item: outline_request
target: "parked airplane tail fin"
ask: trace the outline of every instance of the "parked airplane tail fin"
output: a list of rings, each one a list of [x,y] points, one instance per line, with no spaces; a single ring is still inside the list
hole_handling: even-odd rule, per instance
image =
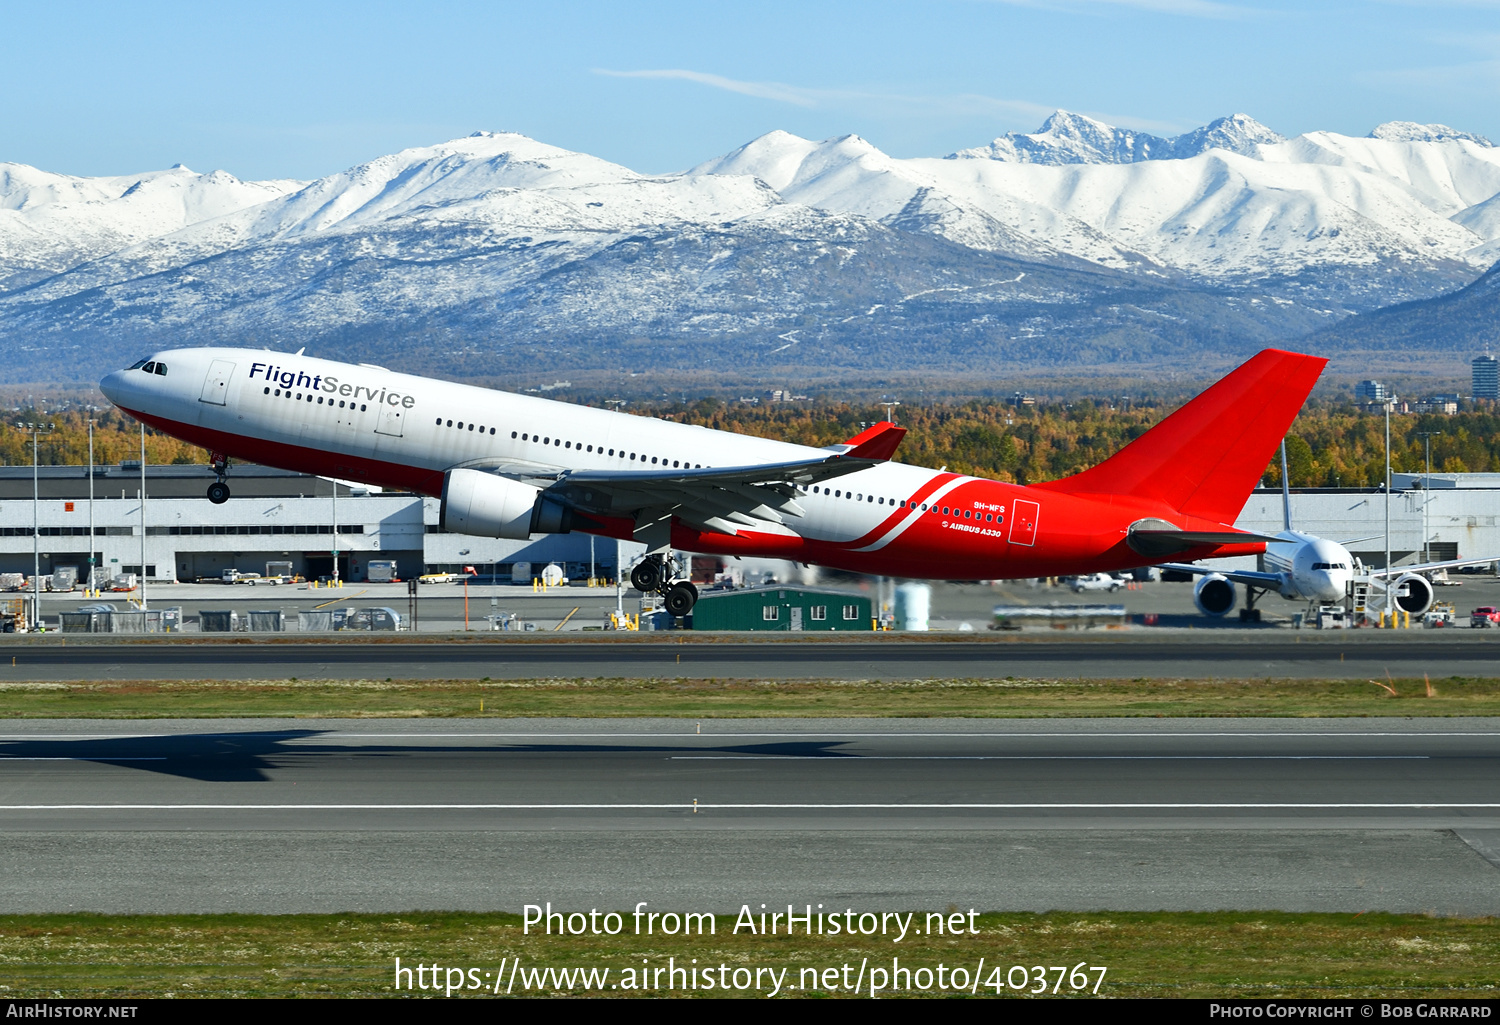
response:
[[[1325,366],[1327,359],[1278,350],[1263,350],[1107,460],[1075,476],[1038,484],[1037,488],[1072,494],[1126,495],[1159,502],[1183,514],[1221,523],[1234,522]]]

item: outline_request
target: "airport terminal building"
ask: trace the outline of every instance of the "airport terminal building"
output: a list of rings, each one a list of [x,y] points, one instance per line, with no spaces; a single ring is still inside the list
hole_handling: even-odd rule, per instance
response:
[[[369,560],[392,560],[403,579],[431,572],[456,572],[469,565],[483,574],[509,575],[518,562],[540,568],[556,562],[570,579],[613,578],[620,557],[627,565],[645,549],[637,544],[605,539],[579,534],[538,536],[530,541],[488,539],[439,531],[439,500],[419,495],[337,485],[322,478],[256,466],[234,465],[229,480],[233,496],[221,506],[210,503],[204,493],[215,476],[207,466],[165,465],[146,467],[144,504],[140,498],[142,479],[140,464],[95,466],[92,504],[86,466],[39,467],[34,509],[32,467],[0,467],[0,572],[33,573],[33,523],[37,528],[41,575],[49,575],[55,567],[77,566],[79,582],[87,581],[91,546],[103,579],[131,572],[150,581],[182,582],[221,577],[225,568],[264,574],[269,562],[292,562],[293,572],[309,579],[332,575],[335,548],[342,580],[363,581]],[[89,545],[91,506],[93,546]]]
[[[32,574],[34,514],[42,575],[56,567],[77,566],[80,582],[87,579],[90,547],[104,575],[142,574],[150,581],[182,582],[221,577],[225,568],[265,574],[269,562],[292,562],[294,573],[310,578],[332,575],[335,548],[342,580],[365,581],[369,560],[394,560],[401,578],[470,567],[505,578],[521,563],[539,569],[556,562],[570,579],[613,578],[621,561],[628,568],[644,550],[642,545],[580,534],[539,535],[528,541],[489,539],[440,531],[438,499],[412,494],[334,485],[326,479],[257,466],[235,465],[229,481],[234,495],[222,505],[211,504],[204,494],[214,475],[206,465],[147,466],[142,504],[140,465],[95,466],[91,504],[87,467],[40,467],[35,508],[31,467],[0,467],[0,572]],[[1500,555],[1500,474],[1433,474],[1425,489],[1421,475],[1398,474],[1390,506],[1393,563],[1422,562],[1425,548],[1431,560]],[[1314,489],[1292,493],[1293,526],[1338,541],[1365,538],[1347,547],[1370,567],[1384,564],[1385,495],[1377,490]],[[1242,529],[1275,532],[1282,527],[1282,494],[1268,489],[1251,495],[1238,524]],[[1045,505],[1039,528],[1046,533]]]

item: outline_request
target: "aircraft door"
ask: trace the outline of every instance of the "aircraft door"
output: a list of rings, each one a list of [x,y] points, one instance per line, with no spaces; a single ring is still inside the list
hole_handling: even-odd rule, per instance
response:
[[[226,404],[228,382],[235,368],[235,363],[227,360],[214,359],[208,370],[200,397],[200,402],[222,405]]]
[[[378,422],[375,428],[376,433],[397,437],[403,436],[403,409],[399,407],[385,407],[381,410]]]
[[[1039,516],[1039,503],[1027,500],[1014,500],[1011,509],[1011,525],[1009,543],[1024,546],[1034,546]]]

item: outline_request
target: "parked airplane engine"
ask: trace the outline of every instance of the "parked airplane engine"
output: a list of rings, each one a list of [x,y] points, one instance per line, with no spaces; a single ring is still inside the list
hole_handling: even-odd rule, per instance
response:
[[[1199,611],[1208,616],[1223,617],[1235,607],[1237,600],[1236,588],[1233,582],[1219,574],[1207,574],[1199,579],[1194,588],[1194,602]]]
[[[1397,607],[1415,616],[1423,615],[1431,606],[1434,598],[1434,589],[1429,579],[1418,574],[1407,574],[1397,579],[1395,586],[1395,600]]]
[[[481,536],[522,540],[535,533],[567,533],[571,526],[571,510],[556,501],[542,497],[540,488],[503,477],[473,469],[454,469],[445,474],[441,503],[440,523],[446,531]]]

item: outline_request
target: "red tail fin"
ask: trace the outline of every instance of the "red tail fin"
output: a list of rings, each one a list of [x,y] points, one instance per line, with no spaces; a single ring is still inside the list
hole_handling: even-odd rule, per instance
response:
[[[905,428],[901,428],[887,421],[881,421],[843,443],[852,447],[841,454],[848,458],[879,460],[889,460],[894,453],[907,432]]]
[[[1234,522],[1328,360],[1279,350],[1264,350],[1107,460],[1075,476],[1034,486],[1064,493],[1123,494],[1161,502],[1182,513],[1222,523]]]

